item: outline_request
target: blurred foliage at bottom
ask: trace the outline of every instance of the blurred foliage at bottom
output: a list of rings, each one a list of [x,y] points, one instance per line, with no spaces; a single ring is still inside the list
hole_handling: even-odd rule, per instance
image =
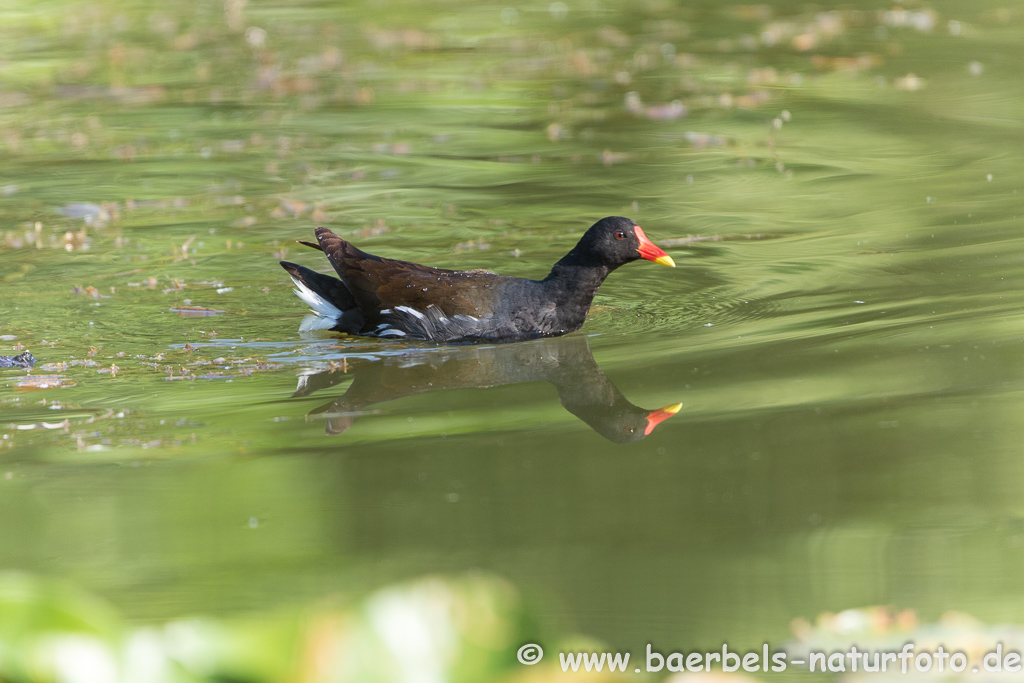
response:
[[[451,578],[429,577],[375,592],[357,603],[341,595],[298,610],[220,620],[201,618],[175,620],[160,626],[130,627],[111,606],[62,582],[11,573],[0,576],[0,680],[65,683],[171,683],[179,681],[298,681],[310,683],[352,681],[479,681],[503,679],[514,671],[516,650],[530,622],[516,591],[504,580],[474,574]]]

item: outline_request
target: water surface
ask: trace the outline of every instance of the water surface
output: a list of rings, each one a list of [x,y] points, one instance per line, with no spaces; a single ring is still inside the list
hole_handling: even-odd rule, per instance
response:
[[[146,3],[51,3],[7,8],[0,23],[0,269],[4,355],[28,348],[40,361],[32,371],[0,369],[1,566],[63,580],[100,597],[132,625],[203,615],[219,620],[290,609],[336,594],[359,600],[374,589],[426,575],[483,571],[514,586],[546,633],[583,634],[616,649],[755,646],[790,638],[790,620],[876,604],[914,610],[926,622],[957,609],[991,624],[1024,620],[1020,483],[1024,240],[1021,235],[1022,14],[997,2],[839,5],[690,3],[485,4],[184,2],[157,9]],[[369,252],[445,266],[540,278],[592,222],[606,215],[629,215],[676,259],[676,270],[631,263],[604,283],[583,331],[565,339],[496,347],[454,348],[297,333],[304,311],[278,259],[326,269],[322,255],[294,243],[324,224]],[[683,409],[641,439],[625,438],[628,418],[679,402]],[[609,395],[610,413],[581,407],[590,391]]]

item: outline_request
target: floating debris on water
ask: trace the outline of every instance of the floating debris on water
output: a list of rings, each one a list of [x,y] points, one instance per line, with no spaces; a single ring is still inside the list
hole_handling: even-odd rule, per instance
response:
[[[460,253],[469,250],[487,250],[491,248],[491,245],[482,238],[461,243],[457,243],[454,248],[455,253]]]
[[[684,134],[684,138],[693,148],[701,149],[711,147],[723,147],[729,145],[729,140],[724,136],[700,132],[688,131]]]
[[[178,307],[172,307],[168,310],[178,313],[180,317],[209,317],[225,313],[225,311],[221,310],[197,306],[182,306]]]
[[[84,288],[80,286],[75,286],[69,292],[76,295],[83,294],[87,294],[95,299],[106,298],[110,298],[110,296],[101,294],[97,288],[91,285]]]
[[[71,387],[75,386],[76,382],[65,376],[61,375],[32,375],[19,379],[15,387],[15,391],[31,391]]]
[[[911,92],[920,90],[925,87],[925,81],[913,73],[909,73],[905,76],[894,80],[894,88]]]
[[[13,367],[21,367],[28,368],[33,366],[37,361],[29,351],[25,351],[13,357],[9,356],[0,356],[0,368]]]
[[[172,287],[164,289],[163,292],[164,294],[169,293],[180,291],[186,287],[186,283],[182,282],[175,278],[172,281]]]
[[[688,107],[680,100],[675,100],[667,104],[662,104],[646,106],[642,103],[639,93],[633,91],[626,94],[624,107],[630,113],[637,116],[645,116],[651,120],[658,120],[669,121],[684,117],[688,114]]]
[[[27,431],[37,429],[46,429],[50,430],[55,429],[62,429],[67,430],[70,425],[70,421],[67,419],[57,423],[42,422],[26,424],[20,424],[15,426],[18,431]]]
[[[80,219],[84,220],[86,224],[102,226],[111,221],[111,213],[104,207],[98,204],[87,202],[73,202],[57,209],[57,213],[73,219]]]
[[[121,368],[115,364],[112,364],[108,367],[103,367],[98,369],[97,372],[101,374],[109,374],[113,377],[116,377],[117,373]]]
[[[279,206],[274,209],[270,214],[272,218],[281,219],[288,217],[298,218],[305,214],[310,205],[305,202],[298,200],[283,198],[280,202]]]

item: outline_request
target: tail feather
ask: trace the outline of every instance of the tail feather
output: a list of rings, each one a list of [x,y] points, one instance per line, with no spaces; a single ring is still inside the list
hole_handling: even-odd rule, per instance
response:
[[[365,322],[365,317],[358,307],[354,298],[342,281],[296,264],[281,261],[281,265],[289,274],[296,287],[293,291],[311,308],[314,315],[306,316],[300,327],[300,331],[321,330],[334,330],[343,332],[356,333],[361,330]]]

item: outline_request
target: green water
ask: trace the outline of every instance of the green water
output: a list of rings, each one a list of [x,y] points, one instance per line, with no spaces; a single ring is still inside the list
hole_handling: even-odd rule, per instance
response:
[[[157,8],[149,3],[0,2],[0,355],[29,349],[39,360],[34,370],[0,369],[0,567],[69,583],[136,627],[197,616],[248,623],[341,595],[343,604],[405,581],[478,572],[516,592],[530,616],[521,639],[579,634],[621,650],[753,647],[790,638],[790,620],[874,604],[914,610],[925,622],[957,609],[988,623],[1024,622],[1022,465],[1024,174],[1024,15],[1015,3],[734,4],[594,1],[525,4],[185,2]],[[676,270],[633,263],[608,278],[582,331],[568,338],[504,346],[447,348],[297,332],[305,311],[277,260],[327,269],[323,255],[294,243],[324,224],[372,254],[540,278],[592,222],[606,215],[628,215],[676,259]],[[641,440],[631,418],[679,401],[683,409]],[[252,665],[251,680],[273,680],[275,668]]]

